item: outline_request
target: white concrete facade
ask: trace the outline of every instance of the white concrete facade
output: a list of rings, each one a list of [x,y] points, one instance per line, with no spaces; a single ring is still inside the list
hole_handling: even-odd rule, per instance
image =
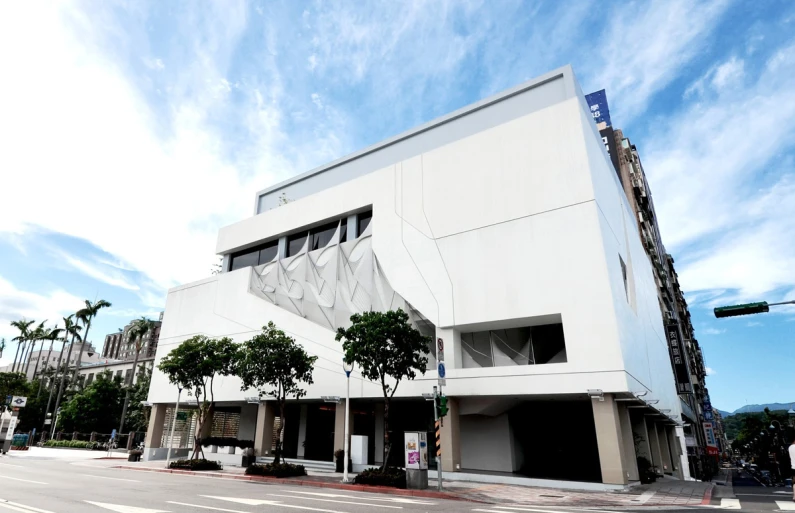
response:
[[[216,246],[226,265],[241,250],[334,220],[351,219],[346,226],[355,228],[356,213],[372,210],[372,219],[365,233],[338,244],[342,264],[330,271],[318,252],[308,252],[305,283],[337,282],[336,293],[325,299],[321,290],[293,286],[298,257],[285,257],[282,241],[274,263],[239,269],[169,290],[156,361],[195,333],[244,341],[271,320],[319,358],[306,400],[317,400],[323,395],[345,395],[345,376],[340,364],[342,352],[331,327],[343,322],[334,312],[348,312],[360,303],[350,298],[352,278],[369,293],[369,309],[408,304],[435,326],[435,336],[445,339],[446,395],[458,399],[460,465],[477,470],[515,472],[524,464],[506,412],[524,400],[588,400],[588,390],[601,390],[613,406],[586,421],[596,418],[603,483],[622,484],[623,462],[631,460],[621,444],[606,439],[599,422],[641,394],[654,404],[647,410],[671,427],[680,413],[652,272],[625,197],[570,67],[563,68],[256,195],[258,215],[222,229]],[[462,345],[462,334],[561,323],[565,340],[564,356],[543,364],[516,364],[521,357],[490,354],[492,366],[481,366]],[[241,402],[252,393],[241,391],[239,379],[216,378],[215,395],[217,401]],[[437,374],[434,368],[412,382],[401,383],[396,397],[416,398],[436,384]],[[177,390],[155,369],[148,399],[154,403],[173,403]],[[353,372],[350,396],[355,400],[381,398],[381,388]],[[360,265],[343,277],[348,260],[355,259],[355,248],[374,256],[365,273]],[[609,447],[616,450],[618,477],[606,477]],[[327,326],[310,314],[310,305],[332,315]],[[279,266],[272,287],[263,278],[271,264]],[[393,300],[384,302],[384,286],[394,290]],[[275,208],[282,193],[291,201]],[[340,228],[328,247],[339,242]],[[605,425],[620,426],[617,416]]]

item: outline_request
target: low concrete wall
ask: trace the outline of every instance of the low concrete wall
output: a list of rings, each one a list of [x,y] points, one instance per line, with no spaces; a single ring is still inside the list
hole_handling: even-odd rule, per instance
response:
[[[168,448],[146,448],[143,455],[143,461],[165,460],[168,452]],[[171,459],[179,459],[188,457],[192,453],[192,449],[186,448],[171,448]]]

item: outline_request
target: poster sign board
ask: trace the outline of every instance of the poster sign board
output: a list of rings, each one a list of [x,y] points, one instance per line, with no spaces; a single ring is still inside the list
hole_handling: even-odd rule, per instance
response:
[[[427,470],[428,468],[427,432],[404,432],[405,469]]]
[[[10,419],[10,423],[9,423],[5,439],[8,440],[12,440],[13,438],[15,428],[17,421],[17,417],[13,415]]]
[[[717,447],[717,441],[715,436],[714,427],[711,422],[703,422],[703,427],[705,434],[706,442],[707,446],[712,447]]]

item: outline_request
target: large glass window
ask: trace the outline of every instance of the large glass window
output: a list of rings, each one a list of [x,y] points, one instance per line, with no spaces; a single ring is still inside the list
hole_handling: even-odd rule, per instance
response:
[[[310,251],[324,248],[331,240],[339,225],[339,221],[334,222],[315,228],[310,231]]]
[[[258,265],[259,255],[259,251],[254,251],[234,256],[233,256],[232,260],[231,271],[232,271],[246,267]]]
[[[470,368],[523,365],[532,365],[567,362],[567,358],[562,323],[537,326],[491,330],[461,334],[461,343],[463,351],[463,368]]]
[[[278,240],[274,240],[263,247],[259,251],[259,255],[258,264],[261,265],[270,262],[274,260],[278,252]]]
[[[361,236],[369,225],[372,218],[372,210],[365,212],[363,212],[357,215],[357,236]]]
[[[287,254],[284,256],[288,257],[293,256],[299,253],[303,247],[308,235],[308,232],[303,232],[295,234],[288,237],[287,242]]]

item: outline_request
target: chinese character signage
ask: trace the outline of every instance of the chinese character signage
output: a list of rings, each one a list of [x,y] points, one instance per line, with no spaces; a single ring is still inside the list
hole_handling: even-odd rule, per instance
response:
[[[703,422],[702,424],[704,429],[707,446],[712,447],[717,447],[717,442],[714,431],[714,425],[710,422]]]
[[[666,334],[672,359],[676,383],[678,393],[692,393],[692,386],[690,382],[690,377],[686,360],[684,350],[679,332],[679,328],[678,324],[670,324],[666,326]]]
[[[592,116],[597,124],[604,122],[608,127],[612,126],[610,116],[605,90],[604,89],[586,95],[585,98]]]

